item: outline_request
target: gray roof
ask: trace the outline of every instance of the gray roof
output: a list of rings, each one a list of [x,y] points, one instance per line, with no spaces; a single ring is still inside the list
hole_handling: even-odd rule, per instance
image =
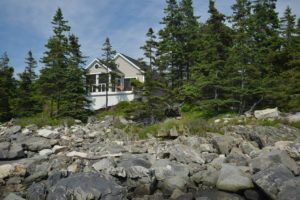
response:
[[[140,68],[141,70],[146,71],[147,71],[148,67],[148,66],[145,65],[137,60],[130,57],[124,54],[121,54],[131,62]]]

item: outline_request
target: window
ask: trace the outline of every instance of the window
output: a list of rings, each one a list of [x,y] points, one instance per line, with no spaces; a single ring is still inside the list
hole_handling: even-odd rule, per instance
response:
[[[131,81],[136,79],[134,78],[125,78],[124,81],[124,91],[132,91],[133,89],[132,84],[131,86]]]

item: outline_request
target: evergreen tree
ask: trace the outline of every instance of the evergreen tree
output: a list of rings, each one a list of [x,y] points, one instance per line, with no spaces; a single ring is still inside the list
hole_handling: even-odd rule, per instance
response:
[[[108,109],[108,91],[110,87],[109,74],[109,67],[112,71],[116,70],[116,65],[114,60],[115,54],[116,56],[116,51],[114,50],[113,49],[111,44],[109,38],[106,38],[105,42],[104,42],[102,50],[103,51],[102,58],[103,56],[102,62],[108,67],[107,70],[106,75],[107,73],[106,82],[106,109]]]
[[[19,74],[18,86],[16,92],[16,96],[14,100],[14,107],[13,109],[16,117],[32,116],[41,110],[39,102],[37,97],[37,93],[34,80],[35,82],[36,75],[34,70],[36,67],[37,62],[36,61],[33,56],[31,51],[29,51],[27,56],[25,60],[26,65],[27,64],[23,73]]]
[[[83,55],[80,49],[80,45],[77,37],[73,34],[69,36],[69,48],[68,67],[66,71],[66,86],[63,92],[62,97],[63,102],[62,109],[62,115],[66,116],[70,116],[76,118],[85,119],[86,117],[88,107],[90,102],[87,98],[87,93],[86,91],[83,64],[85,64]]]
[[[145,109],[143,111],[142,115],[150,117],[150,122],[151,124],[158,120],[160,120],[163,116],[163,97],[161,93],[164,89],[164,85],[158,72],[158,70],[155,65],[156,65],[156,58],[157,46],[156,37],[152,28],[149,29],[146,35],[147,39],[144,46],[140,47],[143,49],[145,58],[148,61],[146,65],[148,65],[148,69],[145,73],[145,80],[144,87],[140,95],[139,93],[138,95],[143,97],[145,105]]]
[[[193,80],[190,90],[198,96],[195,96],[196,100],[201,99],[201,107],[208,112],[212,113],[221,111],[222,107],[226,107],[230,100],[226,100],[226,96],[225,95],[228,91],[228,85],[226,82],[228,73],[225,67],[227,61],[228,55],[228,49],[231,44],[231,30],[224,24],[225,20],[225,16],[216,9],[214,1],[210,0],[209,3],[209,11],[210,16],[205,25],[201,30],[203,35],[202,40],[202,48],[199,54],[199,64],[195,67],[194,67],[192,76]]]
[[[251,1],[247,0],[236,0],[236,3],[232,6],[233,14],[230,18],[234,32],[233,41],[233,45],[230,50],[227,66],[231,70],[230,77],[230,82],[231,86],[232,98],[235,99],[237,104],[233,105],[234,109],[238,111],[239,114],[241,114],[252,105],[253,97],[254,97],[260,94],[260,90],[258,90],[259,87],[256,81],[259,77],[259,72],[254,65],[254,54],[253,49],[254,45],[251,34],[249,28],[251,21]]]
[[[0,97],[1,95],[0,102],[0,122],[3,122],[11,119],[12,115],[11,105],[15,90],[15,82],[13,76],[14,70],[9,64],[9,59],[7,53],[5,52],[0,59]]]
[[[46,98],[50,98],[50,115],[53,116],[53,110],[54,100],[56,103],[56,116],[60,115],[60,106],[62,93],[66,86],[66,72],[68,65],[68,39],[66,34],[71,28],[67,25],[67,21],[64,18],[62,12],[59,7],[52,21],[54,35],[50,38],[45,46],[47,50],[44,54],[42,61],[45,65],[41,72],[39,83],[42,93]]]
[[[167,6],[164,10],[165,16],[160,23],[164,25],[164,28],[159,31],[159,37],[160,41],[158,47],[158,63],[161,75],[165,78],[169,85],[171,89],[175,89],[177,87],[182,85],[183,78],[184,72],[183,74],[182,55],[182,47],[181,43],[182,39],[182,33],[181,29],[182,23],[182,14],[180,10],[176,0],[166,0]]]
[[[149,29],[146,35],[148,39],[147,40],[144,46],[143,46],[140,48],[144,51],[144,55],[145,57],[148,61],[150,69],[150,71],[152,71],[155,65],[156,56],[157,50],[157,46],[156,37],[154,32],[152,28],[149,28]]]
[[[280,21],[281,29],[281,34],[284,40],[284,47],[288,48],[291,46],[292,42],[293,36],[295,33],[295,22],[296,16],[292,14],[292,11],[290,7],[288,6],[285,11],[283,16]]]
[[[195,16],[194,11],[193,4],[192,0],[182,0],[181,4],[180,5],[180,10],[182,14],[182,25],[181,27],[183,40],[182,43],[182,48],[183,56],[182,60],[184,67],[185,78],[188,80],[190,79],[190,72],[192,67],[196,64],[197,60],[199,45],[199,24],[197,20],[199,18]]]

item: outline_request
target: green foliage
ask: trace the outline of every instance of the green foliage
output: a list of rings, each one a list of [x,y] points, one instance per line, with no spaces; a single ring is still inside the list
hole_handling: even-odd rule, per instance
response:
[[[13,77],[14,70],[9,64],[9,59],[7,53],[4,53],[2,57],[0,57],[0,122],[4,122],[11,119],[12,115],[12,104],[15,93],[15,81]]]
[[[75,124],[74,119],[69,117],[63,118],[52,118],[47,115],[43,114],[39,114],[29,117],[27,117],[17,118],[15,123],[20,126],[25,127],[28,125],[30,125],[34,124],[38,126],[40,128],[44,126],[51,126],[66,125],[71,126]]]

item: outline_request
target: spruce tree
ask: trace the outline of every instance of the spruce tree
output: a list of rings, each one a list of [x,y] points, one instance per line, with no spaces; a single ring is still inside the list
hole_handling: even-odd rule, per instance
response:
[[[231,29],[224,24],[225,20],[225,16],[216,9],[214,1],[210,0],[209,3],[209,11],[210,16],[206,23],[201,30],[203,35],[202,38],[202,47],[199,53],[199,64],[194,67],[192,77],[193,81],[192,86],[189,90],[196,94],[195,100],[201,99],[201,107],[206,111],[211,114],[218,112],[227,107],[230,100],[226,100],[226,95],[228,92],[228,86],[226,82],[228,73],[225,67],[227,61],[228,55],[228,49],[231,44]]]
[[[37,66],[37,63],[33,56],[31,51],[29,51],[27,56],[25,60],[26,66],[24,72],[20,73],[19,75],[18,86],[16,90],[16,96],[14,100],[14,115],[18,117],[31,116],[41,111],[40,104],[39,104],[37,92],[35,83],[36,75],[34,70]]]
[[[105,42],[104,42],[102,50],[103,52],[102,57],[102,61],[108,68],[107,67],[106,78],[106,107],[104,108],[108,109],[108,92],[110,87],[109,76],[109,67],[112,71],[116,70],[116,65],[114,60],[115,54],[116,56],[116,51],[114,50],[113,49],[109,38],[106,38]]]
[[[228,63],[227,61],[227,66],[230,70],[230,77],[228,77],[231,86],[231,98],[235,99],[235,103],[233,105],[234,110],[241,114],[245,111],[249,109],[253,102],[253,98],[261,93],[257,89],[258,85],[256,81],[259,77],[259,72],[254,65],[254,54],[253,50],[254,44],[249,28],[251,21],[251,0],[236,0],[236,3],[232,6],[233,14],[230,18],[234,32],[233,39],[233,45],[230,49]]]
[[[157,51],[157,45],[156,36],[152,28],[149,28],[149,29],[146,35],[147,36],[147,40],[144,46],[143,46],[140,48],[144,51],[144,55],[147,60],[147,61],[151,72],[155,66],[156,55]]]
[[[63,103],[61,111],[63,116],[70,116],[74,118],[77,118],[85,120],[88,114],[87,110],[89,106],[90,101],[88,100],[87,95],[85,84],[85,79],[83,65],[85,64],[84,57],[81,52],[78,38],[72,33],[69,37],[69,47],[68,66],[66,72],[66,86],[63,92],[62,97],[62,103]]]
[[[53,106],[55,100],[56,106],[56,116],[60,115],[60,106],[62,93],[66,86],[66,72],[68,65],[68,38],[65,34],[70,30],[70,26],[67,25],[68,22],[64,19],[62,12],[59,7],[54,16],[52,22],[53,26],[53,30],[54,36],[50,37],[46,45],[47,50],[44,54],[42,61],[46,66],[41,70],[40,80],[39,81],[41,91],[44,96],[45,97],[50,100],[50,115],[53,116]]]
[[[3,122],[11,119],[12,115],[12,111],[11,104],[14,96],[15,90],[15,81],[13,77],[14,69],[9,64],[9,59],[7,53],[5,52],[0,58],[0,97],[1,95],[0,102],[0,122]]]

